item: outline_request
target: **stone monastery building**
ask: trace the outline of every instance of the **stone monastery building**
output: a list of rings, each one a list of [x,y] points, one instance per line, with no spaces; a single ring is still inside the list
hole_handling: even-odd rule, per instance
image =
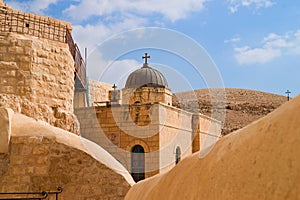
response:
[[[149,56],[145,53],[143,66],[129,75],[124,88],[120,91],[106,83],[102,83],[86,79],[86,63],[71,35],[72,28],[69,23],[46,17],[18,11],[12,9],[0,0],[0,106],[4,113],[15,116],[15,120],[3,114],[0,118],[7,127],[7,131],[0,131],[0,148],[0,191],[36,191],[62,184],[65,188],[63,196],[67,197],[72,196],[73,191],[81,191],[82,197],[97,197],[105,195],[109,197],[115,195],[119,198],[123,197],[132,183],[131,175],[136,182],[159,173],[168,171],[178,163],[181,159],[198,151],[212,138],[218,138],[221,130],[220,122],[202,114],[188,112],[172,106],[172,92],[164,75],[152,67],[148,63]],[[19,114],[35,119],[25,126],[19,119],[25,118]],[[91,163],[95,163],[96,176],[92,171],[84,172]],[[94,187],[94,193],[82,188],[86,186],[84,181],[88,182],[90,187]],[[109,179],[113,176],[117,177],[112,182],[104,181],[99,181],[102,176]],[[56,145],[44,145],[43,141],[48,138]],[[111,187],[114,181],[125,182],[122,185]],[[32,145],[31,138],[40,138]],[[112,161],[108,162],[102,157],[109,157]],[[78,151],[83,154],[75,158]],[[40,124],[40,120],[48,125]],[[42,161],[34,161],[47,157]],[[102,191],[97,188],[107,188]]]
[[[122,97],[121,104],[119,104],[120,91],[115,90],[115,85],[113,86],[114,90],[109,91],[110,100],[99,106],[79,108],[75,110],[76,115],[80,123],[80,131],[81,135],[98,144],[115,157],[131,174],[136,182],[159,173],[168,171],[174,166],[183,158],[191,154],[200,150],[201,143],[210,137],[217,137],[221,130],[221,126],[218,121],[197,113],[191,113],[172,106],[172,92],[164,75],[157,70],[151,67],[148,63],[148,57],[147,52],[143,58],[145,61],[142,67],[131,73],[128,77],[125,86],[122,90]]]

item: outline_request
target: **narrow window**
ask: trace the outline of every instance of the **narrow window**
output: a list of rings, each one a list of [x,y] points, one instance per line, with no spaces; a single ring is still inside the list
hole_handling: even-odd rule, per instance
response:
[[[178,164],[181,159],[181,152],[180,147],[178,147],[176,148],[175,159],[175,164]]]
[[[141,180],[145,179],[145,159],[144,148],[140,145],[136,145],[132,148],[131,157],[131,174],[135,182],[137,182]]]

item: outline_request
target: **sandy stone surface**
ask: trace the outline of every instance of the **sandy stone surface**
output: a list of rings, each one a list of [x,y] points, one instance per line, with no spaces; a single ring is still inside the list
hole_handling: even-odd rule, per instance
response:
[[[199,159],[199,153],[196,153],[182,161],[168,173],[156,176],[144,181],[139,182],[130,189],[125,198],[126,200],[137,199],[214,199],[218,200],[223,199],[240,199],[244,200],[263,199],[269,200],[284,199],[300,199],[300,121],[300,95],[291,101],[283,105],[271,113],[246,127],[221,138],[214,148],[206,157]]]

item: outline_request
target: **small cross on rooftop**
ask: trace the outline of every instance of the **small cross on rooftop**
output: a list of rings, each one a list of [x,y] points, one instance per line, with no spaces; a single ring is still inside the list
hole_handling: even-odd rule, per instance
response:
[[[290,95],[291,93],[288,89],[285,93],[287,94],[287,99],[289,102],[290,98]]]
[[[114,90],[118,87],[114,84],[112,87]]]
[[[144,57],[143,55],[142,58],[143,59],[145,59],[145,63],[143,64],[148,64],[148,58],[150,58],[150,57],[146,52]]]

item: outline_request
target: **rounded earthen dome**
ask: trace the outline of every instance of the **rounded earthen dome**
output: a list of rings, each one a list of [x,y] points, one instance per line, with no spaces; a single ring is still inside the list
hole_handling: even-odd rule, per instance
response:
[[[157,70],[152,68],[146,63],[145,63],[142,68],[136,70],[129,75],[126,82],[125,87],[126,88],[136,88],[144,86],[163,87],[167,88],[168,86],[168,84],[165,77]]]

